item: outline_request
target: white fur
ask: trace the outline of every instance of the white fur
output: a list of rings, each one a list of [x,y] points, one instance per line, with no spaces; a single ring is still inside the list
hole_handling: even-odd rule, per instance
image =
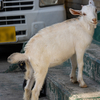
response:
[[[70,12],[75,15],[80,15],[80,17],[68,20],[61,23],[56,24],[45,28],[41,30],[34,36],[30,39],[25,48],[25,53],[22,55],[16,56],[18,53],[12,56],[12,55],[8,58],[8,62],[12,63],[17,61],[13,61],[17,59],[18,62],[18,58],[14,58],[14,57],[18,57],[20,56],[20,59],[26,60],[26,67],[27,71],[25,77],[26,80],[28,80],[27,84],[25,89],[24,100],[29,100],[30,95],[30,93],[26,91],[31,91],[31,87],[28,85],[31,84],[31,86],[35,77],[35,79],[36,83],[32,91],[32,95],[31,100],[38,100],[38,97],[41,89],[49,67],[52,67],[58,65],[62,63],[68,59],[71,58],[72,64],[72,70],[70,75],[71,79],[71,82],[75,82],[78,81],[80,87],[87,87],[87,86],[83,80],[82,72],[83,70],[83,64],[84,66],[83,59],[84,53],[86,49],[90,44],[92,40],[92,38],[94,31],[94,26],[96,25],[92,20],[93,18],[97,19],[97,16],[95,12],[95,7],[92,5],[87,5],[82,7],[82,10],[78,11],[70,9]],[[76,76],[75,71],[78,63],[78,75],[76,79]],[[86,15],[83,15],[83,13],[86,13]],[[33,69],[34,71],[31,70]],[[32,82],[29,81],[31,80]],[[34,79],[33,77],[34,75]]]

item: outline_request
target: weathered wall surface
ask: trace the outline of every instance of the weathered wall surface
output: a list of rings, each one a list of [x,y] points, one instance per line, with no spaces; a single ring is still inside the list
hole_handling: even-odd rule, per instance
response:
[[[95,0],[96,8],[97,6],[98,11],[100,11],[100,0]]]
[[[89,0],[67,0],[65,1],[66,5],[66,8],[67,18],[71,18],[76,16],[71,15],[69,11],[69,8],[78,9],[76,10],[80,9],[79,10],[81,9],[81,5],[89,4],[88,3]],[[100,0],[94,0],[95,3],[98,10],[99,12],[100,10]]]

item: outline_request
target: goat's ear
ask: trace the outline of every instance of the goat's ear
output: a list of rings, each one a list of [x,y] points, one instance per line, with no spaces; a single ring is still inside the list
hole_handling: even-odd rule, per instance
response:
[[[95,6],[94,0],[89,0],[89,5],[91,5]]]
[[[82,15],[81,11],[79,10],[75,10],[71,8],[69,10],[72,15]]]

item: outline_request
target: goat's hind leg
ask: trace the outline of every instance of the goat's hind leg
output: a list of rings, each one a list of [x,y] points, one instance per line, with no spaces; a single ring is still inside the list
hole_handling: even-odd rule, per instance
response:
[[[40,94],[40,91],[41,91],[45,78],[48,71],[48,64],[45,64],[46,62],[43,65],[41,63],[40,66],[38,65],[38,67],[37,66],[34,67],[34,77],[35,77],[35,85],[34,88],[32,89],[32,97],[31,97],[31,100],[38,100]],[[32,66],[34,66],[34,64]],[[32,63],[31,64],[32,64]],[[42,65],[42,66],[41,65]]]
[[[46,76],[47,72],[46,68],[45,70],[43,69],[44,70],[40,73],[35,72],[38,74],[35,74],[35,76],[36,82],[34,87],[32,91],[32,95],[31,100],[38,100],[40,93],[41,90]]]
[[[72,67],[70,77],[70,81],[73,83],[77,83],[76,70],[77,66],[76,55],[75,53],[71,58],[71,65]]]
[[[26,85],[24,89],[25,90],[23,99],[26,100],[30,100],[31,96],[31,91],[34,81],[33,69],[32,68],[29,61],[25,61],[26,65],[26,71],[25,75]]]

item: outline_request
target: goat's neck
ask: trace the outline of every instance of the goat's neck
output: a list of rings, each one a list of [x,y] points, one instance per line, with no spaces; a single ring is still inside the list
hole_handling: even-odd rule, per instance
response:
[[[80,17],[80,19],[81,23],[84,28],[84,30],[86,30],[88,34],[91,34],[89,35],[93,36],[95,27],[94,25],[83,19],[83,17]]]

